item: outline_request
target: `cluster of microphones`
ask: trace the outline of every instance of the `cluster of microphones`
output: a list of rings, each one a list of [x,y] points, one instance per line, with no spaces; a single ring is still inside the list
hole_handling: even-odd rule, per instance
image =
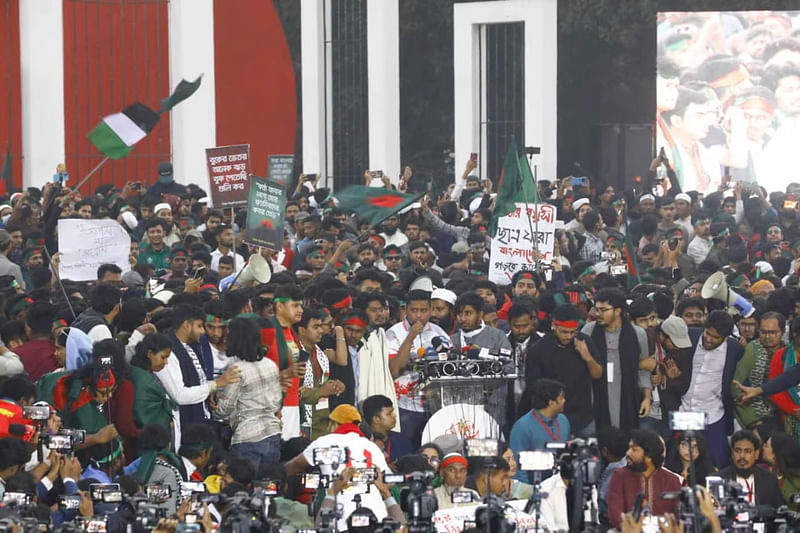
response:
[[[491,350],[475,345],[465,345],[459,349],[454,347],[448,338],[439,336],[432,339],[430,346],[418,348],[416,363],[426,368],[425,373],[432,377],[463,375],[495,374],[502,373],[504,367],[513,362],[513,353],[509,350],[502,349],[498,351]],[[458,367],[464,365],[470,365],[460,370]],[[479,362],[488,363],[488,365],[478,365]]]

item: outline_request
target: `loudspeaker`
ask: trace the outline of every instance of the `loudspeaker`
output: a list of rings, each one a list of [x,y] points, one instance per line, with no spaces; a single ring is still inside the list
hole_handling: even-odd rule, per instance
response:
[[[246,265],[240,272],[232,274],[221,280],[219,287],[220,291],[224,291],[229,288],[232,290],[240,289],[253,281],[263,284],[268,283],[271,278],[271,270],[265,259],[258,253],[251,255]]]
[[[701,289],[701,297],[708,299],[715,299],[723,301],[727,304],[729,313],[732,311],[744,317],[748,317],[753,314],[754,310],[753,305],[743,297],[734,292],[729,289],[725,280],[725,273],[718,271],[709,277]]]

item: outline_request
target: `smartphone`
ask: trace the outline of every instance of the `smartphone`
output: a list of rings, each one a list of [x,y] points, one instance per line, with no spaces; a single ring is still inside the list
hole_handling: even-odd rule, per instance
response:
[[[50,408],[47,406],[40,406],[30,405],[28,406],[23,406],[23,418],[26,419],[36,421],[42,421],[50,419]]]
[[[194,278],[197,279],[201,279],[204,277],[206,268],[204,267],[200,267],[195,270],[194,274]]]
[[[372,178],[369,187],[383,187],[384,185],[382,180],[383,176],[383,170],[378,170],[376,171],[371,171],[370,173]]]
[[[169,485],[157,484],[148,484],[146,487],[146,494],[149,502],[151,503],[160,504],[165,503],[171,498],[171,488]]]
[[[375,481],[376,475],[376,468],[361,468],[357,469],[352,478],[353,483],[371,483]]]
[[[301,349],[298,355],[298,363],[305,363],[309,360],[310,356],[310,354],[308,351],[304,350]]]
[[[519,455],[520,469],[526,471],[542,471],[551,470],[554,466],[554,456],[552,452],[535,450],[537,451],[521,451]]]
[[[670,429],[674,431],[701,431],[705,429],[707,413],[703,412],[683,412],[673,411],[669,413],[670,423]]]
[[[310,173],[312,174],[307,174],[305,177],[305,181],[313,181],[316,179],[317,175],[317,173]]]
[[[120,491],[120,485],[117,483],[110,483],[106,484],[97,483],[93,484],[90,484],[89,487],[90,494],[92,499],[98,501],[102,500],[103,496],[102,497],[103,492],[107,492]]]
[[[96,516],[91,518],[88,522],[86,526],[86,531],[98,533],[107,531],[107,517],[101,516]]]
[[[470,160],[474,162],[477,162],[478,158],[478,154],[476,152],[472,152],[470,155]]]
[[[307,489],[315,490],[319,487],[320,483],[320,474],[306,474],[302,476],[302,480],[303,486]]]
[[[587,183],[587,178],[585,177],[574,177],[570,179],[570,185],[574,187],[581,187],[586,185]]]

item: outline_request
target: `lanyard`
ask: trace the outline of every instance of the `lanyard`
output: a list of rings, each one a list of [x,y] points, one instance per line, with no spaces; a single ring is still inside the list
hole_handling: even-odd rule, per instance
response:
[[[533,409],[532,412],[533,415],[536,419],[552,440],[557,442],[561,440],[561,434],[560,427],[557,420],[554,419],[557,432],[557,437],[553,433],[549,426],[545,423],[536,410],[537,409]]]
[[[753,501],[753,492],[752,487],[748,480],[747,479],[743,479],[744,482],[746,486],[746,488],[748,492],[748,501],[751,502]]]

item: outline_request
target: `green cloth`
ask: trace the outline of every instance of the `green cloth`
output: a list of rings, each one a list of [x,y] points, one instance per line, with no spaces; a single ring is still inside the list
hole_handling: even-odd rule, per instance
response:
[[[276,343],[278,350],[279,370],[286,370],[289,366],[289,352],[286,339],[282,327],[276,318],[271,318],[270,321],[276,332]]]
[[[356,185],[350,185],[337,192],[336,197],[340,209],[356,213],[369,222],[371,226],[377,226],[382,221],[420,199],[426,193],[412,194],[406,194],[382,187],[372,187]]]
[[[37,383],[37,400],[47,402],[51,405],[54,405],[53,396],[54,387],[60,378],[70,373],[67,371],[62,371],[60,372],[51,372],[42,376]]]
[[[166,112],[172,109],[176,105],[194,94],[200,86],[201,83],[202,73],[197,79],[191,82],[187,82],[184,78],[180,81],[171,95],[166,98],[162,99],[160,113]]]
[[[498,190],[490,223],[489,234],[494,236],[496,232],[499,218],[506,216],[515,211],[517,203],[523,203],[534,204],[538,202],[538,196],[528,162],[524,155],[520,157],[516,144],[513,140],[508,148],[498,186]]]
[[[299,502],[281,497],[276,497],[271,500],[276,504],[276,517],[288,520],[288,523],[283,526],[282,530],[291,532],[303,529],[310,530],[315,528],[313,517],[309,516],[308,510],[308,506]]]
[[[177,408],[177,403],[172,400],[156,380],[157,379],[151,372],[135,366],[131,366],[130,381],[134,384],[135,394],[133,408],[133,414],[136,425],[140,428],[147,424],[159,424],[170,429],[174,410]]]
[[[795,512],[800,512],[800,503],[792,503],[792,497],[800,492],[800,477],[790,476],[780,478],[780,487],[782,494],[790,509]]]
[[[737,364],[733,379],[743,384],[751,386],[760,386],[766,380],[760,379],[754,379],[754,371],[758,364],[759,347],[755,344],[761,341],[755,340],[747,344],[743,356]],[[771,403],[763,397],[757,397],[744,406],[737,403],[734,408],[736,417],[742,427],[748,428],[765,416],[761,413],[774,411],[771,407]],[[731,387],[731,395],[735,401],[742,394],[737,387]],[[772,354],[768,354],[766,363],[767,377]]]
[[[164,245],[161,251],[154,250],[149,243],[142,242],[140,243],[139,256],[138,260],[142,263],[146,263],[152,266],[156,271],[160,270],[169,269],[171,265],[170,258],[170,250],[168,246]]]

